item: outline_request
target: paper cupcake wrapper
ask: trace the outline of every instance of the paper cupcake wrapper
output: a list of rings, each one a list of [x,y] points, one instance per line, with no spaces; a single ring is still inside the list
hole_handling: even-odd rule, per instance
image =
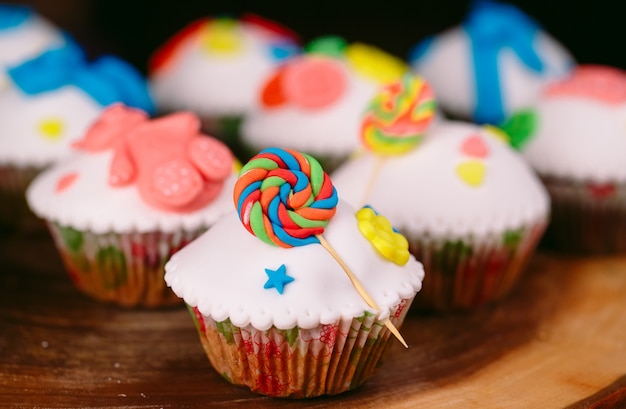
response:
[[[234,326],[229,320],[218,322],[202,314],[195,308],[189,307],[197,327],[203,348],[215,370],[231,383],[248,387],[252,392],[277,397],[304,398],[342,393],[360,386],[369,378],[380,364],[389,341],[396,340],[382,322],[369,312],[351,320],[343,320],[309,329],[294,328],[285,331],[273,327],[268,330],[258,330],[249,325],[243,328]],[[395,309],[390,319],[398,329],[403,322],[412,299],[404,299]]]
[[[565,252],[580,254],[593,254],[626,252],[626,184],[592,184],[585,182],[568,179],[551,177],[542,179],[551,197],[551,221],[541,245],[549,249]]]
[[[183,231],[168,233],[157,232],[147,233],[110,233],[98,234],[88,231],[80,231],[51,222],[48,225],[67,271],[76,287],[84,293],[99,301],[110,302],[126,307],[155,307],[180,304],[181,300],[171,290],[164,281],[164,265],[174,253],[206,230],[205,228],[187,232]]]
[[[19,168],[11,166],[0,166],[0,226],[7,228],[15,228],[26,221],[28,223],[37,221],[41,228],[46,226],[38,221],[37,217],[29,210],[25,197],[25,193],[28,186],[34,178],[41,170],[40,168],[31,167]]]
[[[409,250],[417,259],[423,263],[426,274],[420,292],[417,296],[413,305],[415,310],[437,310],[442,311],[472,309],[497,301],[507,295],[515,285],[534,252],[537,245],[545,230],[546,222],[542,221],[534,225],[491,236],[479,238],[469,237],[453,240],[414,238],[409,238]]]

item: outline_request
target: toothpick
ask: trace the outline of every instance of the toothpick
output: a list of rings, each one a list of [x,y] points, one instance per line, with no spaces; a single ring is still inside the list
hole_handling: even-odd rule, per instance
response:
[[[352,284],[360,295],[368,305],[370,307],[378,311],[380,310],[380,308],[366,290],[355,275],[351,271],[345,263],[337,253],[330,245],[321,234],[317,234],[316,236],[322,245],[340,265],[346,273]],[[384,324],[395,337],[402,343],[405,348],[408,348],[408,345],[398,330],[388,318],[384,321]]]
[[[381,170],[385,160],[385,157],[381,155],[376,155],[376,160],[375,167],[372,174],[368,180],[368,183],[365,188],[361,202],[362,206],[366,204],[378,176]]]

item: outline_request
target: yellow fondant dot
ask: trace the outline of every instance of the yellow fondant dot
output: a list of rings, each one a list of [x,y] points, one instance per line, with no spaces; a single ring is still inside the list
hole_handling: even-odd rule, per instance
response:
[[[467,184],[472,187],[478,187],[483,183],[486,171],[486,167],[482,162],[476,161],[467,161],[458,165],[456,169],[458,176]]]
[[[408,70],[408,66],[400,59],[375,47],[360,43],[355,43],[348,46],[345,51],[346,57],[349,62],[356,72],[366,77],[376,81],[382,84],[393,82],[400,79]]]
[[[228,54],[232,54],[238,52],[242,47],[242,40],[240,34],[237,29],[237,22],[229,19],[224,19],[211,22],[205,33],[203,44],[206,50],[217,53]]]
[[[63,135],[64,127],[63,121],[61,119],[52,118],[41,121],[38,125],[38,129],[40,133],[44,138],[49,140],[54,141],[61,139]]]
[[[507,144],[509,144],[510,137],[509,139],[509,137],[502,129],[492,125],[484,125],[483,127],[487,134],[494,137],[499,140]]]

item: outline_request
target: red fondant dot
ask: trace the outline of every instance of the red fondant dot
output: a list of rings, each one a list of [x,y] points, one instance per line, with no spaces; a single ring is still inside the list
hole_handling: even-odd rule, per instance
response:
[[[78,177],[78,173],[76,172],[71,172],[60,177],[56,185],[55,191],[58,195],[64,191],[74,184]]]
[[[283,66],[276,71],[276,72],[266,83],[261,93],[261,104],[266,107],[270,108],[280,106],[286,102],[286,97],[283,91],[283,85],[282,83],[285,71]]]

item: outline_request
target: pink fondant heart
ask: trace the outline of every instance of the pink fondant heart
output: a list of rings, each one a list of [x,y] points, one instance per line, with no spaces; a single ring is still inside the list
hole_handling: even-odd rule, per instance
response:
[[[484,158],[488,156],[489,150],[481,136],[473,135],[466,138],[463,142],[461,146],[461,152],[466,155],[475,158]]]

